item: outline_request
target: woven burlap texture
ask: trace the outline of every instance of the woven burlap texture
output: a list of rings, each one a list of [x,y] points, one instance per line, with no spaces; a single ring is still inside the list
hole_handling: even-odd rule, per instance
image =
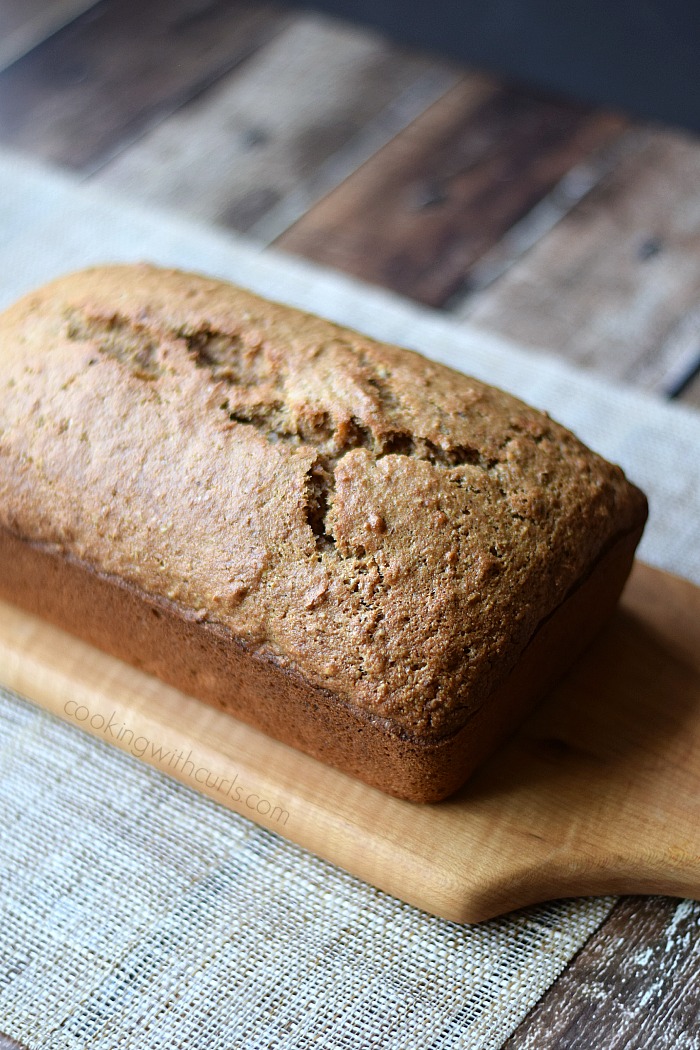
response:
[[[125,755],[55,720],[17,696],[0,696],[0,1028],[33,1050],[184,1047],[218,1050],[321,1047],[393,1050],[499,1047],[610,910],[612,898],[556,902],[470,928],[437,919],[392,899]],[[62,271],[100,261],[145,259],[210,272],[429,354],[519,394],[550,411],[595,447],[618,461],[651,494],[652,516],[641,550],[648,561],[700,580],[700,548],[695,530],[700,516],[700,466],[687,450],[700,447],[699,417],[577,372],[546,356],[527,353],[464,324],[457,324],[378,291],[217,233],[130,207],[17,159],[0,158],[0,305]]]
[[[498,1047],[609,909],[609,900],[557,903],[476,927],[460,926],[428,916],[373,889],[190,790],[4,693],[0,721],[3,744],[0,786],[3,815],[0,1016],[8,1033],[41,1050],[121,1047],[226,1049],[279,1047],[376,1049]]]

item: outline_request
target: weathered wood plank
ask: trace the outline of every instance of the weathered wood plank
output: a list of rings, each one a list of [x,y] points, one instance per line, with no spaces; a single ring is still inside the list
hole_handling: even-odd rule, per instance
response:
[[[396,106],[409,93],[423,109],[458,77],[449,66],[394,47],[379,36],[318,15],[305,15],[220,83],[151,131],[98,173],[99,181],[133,198],[173,207],[190,215],[245,230],[291,194],[311,202],[346,175],[341,165],[326,163],[350,147],[349,163],[358,165],[356,139],[367,139],[367,128],[379,119],[383,141],[370,143],[372,149],[384,144],[414,114]],[[386,119],[387,107],[395,104],[394,120]]]
[[[0,1032],[0,1050],[25,1050],[25,1047],[21,1044]]]
[[[79,171],[90,171],[136,136],[217,79],[283,28],[293,15],[281,13],[277,5],[244,0],[228,2],[193,0],[105,0],[0,74],[0,142]]]
[[[277,240],[278,246],[359,276],[434,306],[443,305],[464,280],[471,266],[577,162],[620,131],[620,119],[579,106],[503,87],[483,85],[476,97],[472,81],[466,78]]]
[[[697,1050],[700,1033],[698,1002],[700,995],[700,906],[697,902],[635,897],[623,899],[521,1026],[506,1043],[503,1050],[588,1050],[592,1047],[604,1047],[608,1050],[636,1050],[653,1046],[654,1050]]]
[[[315,204],[357,170],[414,120],[446,93],[463,75],[441,63],[431,63],[427,70],[373,119],[366,123],[355,136],[298,184],[294,189],[250,228],[249,235],[263,244],[270,245],[311,209]],[[481,97],[487,80],[478,74],[472,74],[468,78],[476,97]]]
[[[501,238],[472,265],[463,284],[445,307],[453,313],[464,311],[477,292],[490,286],[512,267],[560,222],[562,218],[619,164],[622,158],[629,150],[629,136],[621,133],[594,150],[582,161],[574,165],[534,207],[508,229]]]
[[[700,348],[700,197],[697,191],[700,178],[700,139],[679,132],[639,130],[630,133],[626,152],[618,166],[512,268],[489,287],[468,299],[458,311],[475,323],[530,346],[559,353],[583,365],[668,396],[675,383],[692,365]]]
[[[49,3],[44,0],[3,0],[0,4],[0,70],[4,69],[97,3],[97,0],[53,0]]]

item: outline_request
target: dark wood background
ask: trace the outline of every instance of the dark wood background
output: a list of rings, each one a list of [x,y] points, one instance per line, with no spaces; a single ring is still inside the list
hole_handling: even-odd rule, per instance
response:
[[[19,151],[126,197],[244,233],[259,242],[319,261],[501,335],[664,397],[700,408],[700,139],[689,133],[532,90],[430,54],[401,47],[371,31],[286,5],[235,0],[0,0],[0,150]],[[700,1048],[700,905],[666,899],[625,897],[507,1043],[508,1050],[590,1049]]]

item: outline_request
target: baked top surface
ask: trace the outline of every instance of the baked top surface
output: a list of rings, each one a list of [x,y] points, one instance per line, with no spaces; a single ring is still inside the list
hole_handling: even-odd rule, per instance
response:
[[[214,280],[146,266],[113,266],[70,275],[23,299],[0,318],[0,523],[23,538],[45,543],[179,605],[186,615],[225,626],[246,644],[410,736],[429,739],[454,733],[508,673],[536,629],[615,537],[643,523],[647,502],[616,466],[607,463],[543,413],[452,369]]]

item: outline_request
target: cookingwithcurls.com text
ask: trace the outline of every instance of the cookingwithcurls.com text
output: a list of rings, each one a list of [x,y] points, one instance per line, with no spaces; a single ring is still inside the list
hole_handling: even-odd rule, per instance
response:
[[[64,705],[64,712],[68,717],[108,739],[119,743],[134,756],[151,761],[161,769],[170,770],[240,804],[254,814],[266,817],[268,821],[286,825],[290,813],[255,792],[249,792],[239,781],[237,772],[232,779],[219,776],[204,765],[198,763],[191,750],[166,749],[144,735],[137,735],[114,711],[108,719],[100,712],[92,713],[87,706],[69,699]]]

